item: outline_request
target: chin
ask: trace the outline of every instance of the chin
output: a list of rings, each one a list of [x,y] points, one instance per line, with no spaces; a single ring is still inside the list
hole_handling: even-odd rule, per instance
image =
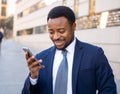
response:
[[[57,47],[57,46],[55,47],[59,50],[63,50],[67,47]]]

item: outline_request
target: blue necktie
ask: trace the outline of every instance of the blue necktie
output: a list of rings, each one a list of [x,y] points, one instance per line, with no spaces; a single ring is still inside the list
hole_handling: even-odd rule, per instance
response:
[[[56,75],[55,89],[54,94],[67,94],[67,87],[68,73],[68,64],[66,54],[67,56],[67,52],[65,49],[63,52],[62,50],[63,58],[63,59],[58,69],[57,76]]]

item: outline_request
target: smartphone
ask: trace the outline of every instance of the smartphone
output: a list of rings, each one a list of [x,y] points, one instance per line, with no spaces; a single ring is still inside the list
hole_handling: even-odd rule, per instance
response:
[[[30,56],[30,57],[34,55],[33,54],[29,48],[27,47],[22,47],[22,48],[24,52],[28,52]],[[35,60],[36,60],[36,59],[35,58]]]

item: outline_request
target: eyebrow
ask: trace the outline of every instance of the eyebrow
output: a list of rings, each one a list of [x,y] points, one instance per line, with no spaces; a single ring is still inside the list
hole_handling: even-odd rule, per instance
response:
[[[59,28],[56,30],[65,30],[65,28]]]

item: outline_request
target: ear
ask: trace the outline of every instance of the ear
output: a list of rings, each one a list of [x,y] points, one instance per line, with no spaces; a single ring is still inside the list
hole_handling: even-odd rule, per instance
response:
[[[77,30],[76,29],[76,23],[73,23],[72,28],[73,31]]]

